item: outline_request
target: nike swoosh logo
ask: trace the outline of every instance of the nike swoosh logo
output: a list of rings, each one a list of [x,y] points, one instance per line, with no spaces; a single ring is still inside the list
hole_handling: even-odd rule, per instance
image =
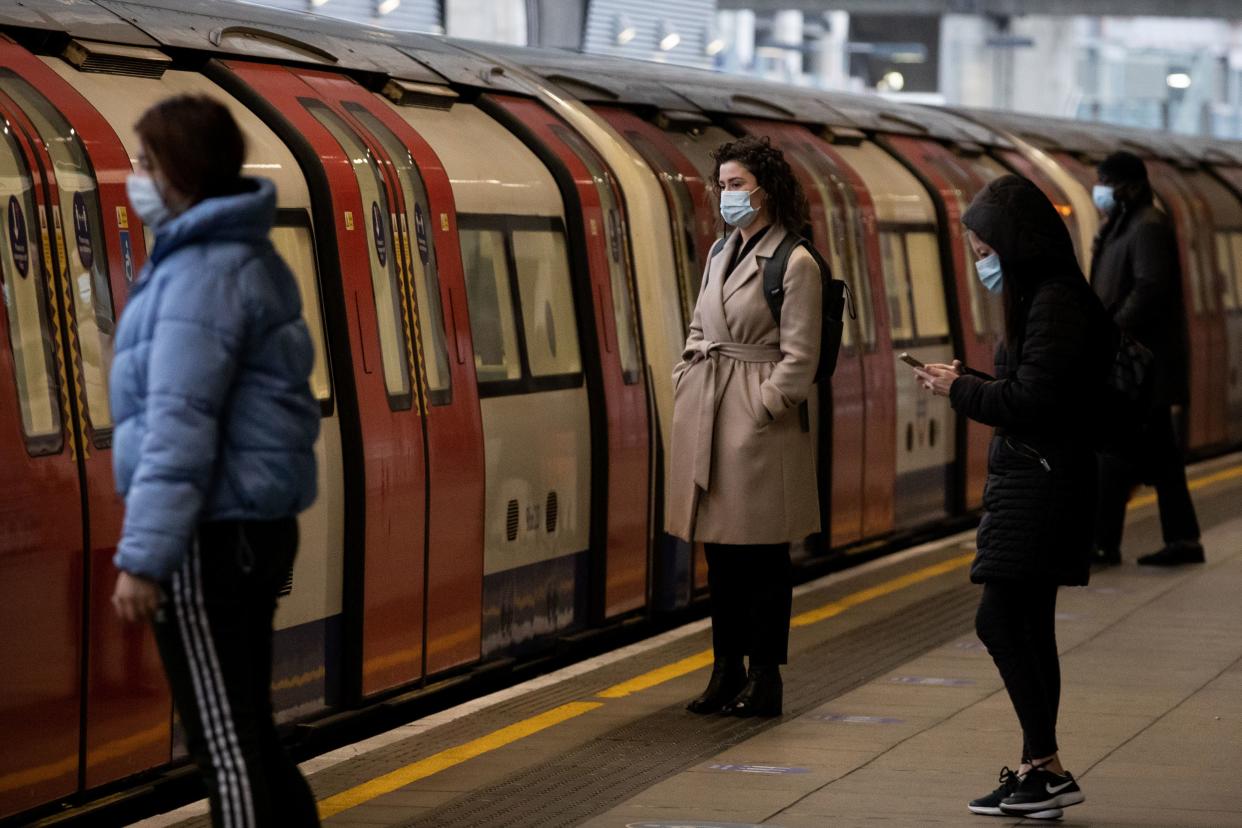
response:
[[[1045,785],[1048,794],[1054,795],[1073,785],[1075,781],[1071,780],[1055,787],[1049,783]]]

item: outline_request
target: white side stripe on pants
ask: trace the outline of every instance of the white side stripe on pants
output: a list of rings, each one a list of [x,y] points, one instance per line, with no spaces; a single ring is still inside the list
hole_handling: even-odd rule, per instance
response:
[[[226,828],[255,826],[255,816],[243,757],[237,740],[228,700],[210,632],[202,594],[201,577],[201,558],[196,539],[181,572],[173,575],[174,603],[179,629],[198,703],[200,722],[218,778],[223,822]]]

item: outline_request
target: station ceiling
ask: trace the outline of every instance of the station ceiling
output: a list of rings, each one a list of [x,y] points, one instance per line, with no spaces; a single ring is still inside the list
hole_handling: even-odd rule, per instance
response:
[[[800,10],[805,11],[845,11],[872,14],[940,14],[1023,15],[1065,16],[1070,15],[1109,16],[1137,16],[1142,15],[1210,18],[1219,18],[1242,21],[1242,0],[1180,0],[1174,3],[1167,0],[717,0],[721,10],[742,9],[762,11]]]

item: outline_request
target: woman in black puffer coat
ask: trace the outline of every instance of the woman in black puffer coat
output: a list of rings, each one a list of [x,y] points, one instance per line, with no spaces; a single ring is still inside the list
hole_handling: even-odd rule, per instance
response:
[[[1087,424],[1117,347],[1117,332],[1078,268],[1068,230],[1048,199],[1028,180],[1009,175],[991,182],[975,199],[963,218],[984,287],[1004,295],[1005,340],[997,349],[994,378],[960,365],[931,365],[915,374],[926,389],[949,397],[956,411],[997,429],[990,447],[983,515],[970,579],[984,585],[976,628],[1000,672],[1023,729],[1023,752],[1018,772],[1003,769],[999,789],[969,804],[974,813],[1057,817],[1063,807],[1084,801],[1081,790],[1059,761],[1055,730],[1060,696],[1060,675],[1055,632],[1055,607],[1058,586],[1087,584],[1094,522],[1097,477],[1096,456]]]

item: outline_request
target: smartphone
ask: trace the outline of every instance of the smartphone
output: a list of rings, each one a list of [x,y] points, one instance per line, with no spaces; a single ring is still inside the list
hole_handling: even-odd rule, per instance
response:
[[[911,355],[907,352],[904,352],[899,355],[899,359],[911,366],[912,368],[922,369],[926,367],[924,363]]]

